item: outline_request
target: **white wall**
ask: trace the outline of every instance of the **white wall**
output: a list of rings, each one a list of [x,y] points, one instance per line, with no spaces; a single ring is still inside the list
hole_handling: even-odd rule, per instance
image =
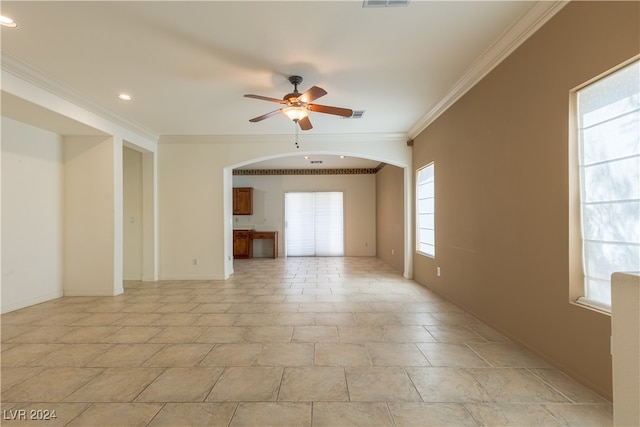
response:
[[[63,237],[62,232],[63,210],[63,149],[61,136],[2,116],[1,148],[2,152],[1,196],[2,202],[2,313],[62,296],[63,290]]]
[[[613,273],[611,278],[612,292],[612,338],[612,348],[613,394],[614,410],[613,417],[615,426],[640,426],[640,272]]]
[[[122,292],[123,266],[123,143],[142,153],[142,189],[143,193],[142,258],[143,280],[158,280],[157,165],[157,138],[145,129],[133,127],[129,121],[103,117],[45,89],[50,83],[38,75],[30,74],[26,79],[2,67],[2,95],[9,94],[22,100],[18,108],[6,108],[3,97],[3,109],[12,119],[2,116],[2,252],[2,312],[8,311],[63,295],[114,295]],[[38,212],[35,217],[26,216],[19,210],[28,207]],[[50,161],[58,162],[59,176],[52,172]],[[25,222],[34,219],[38,227],[24,227]],[[55,154],[47,150],[58,144]],[[27,173],[23,170],[25,166],[34,168]]]
[[[142,153],[126,147],[123,148],[123,207],[124,211],[123,220],[123,276],[124,280],[142,280],[143,274],[143,186]]]
[[[344,193],[344,239],[346,256],[376,256],[376,243],[375,217],[376,213],[375,194],[375,174],[363,174],[361,175],[315,175],[251,176],[237,175],[233,177],[233,185],[239,187],[254,187],[254,214],[249,216],[234,216],[234,225],[253,225],[258,230],[279,231],[279,256],[284,256],[284,193],[292,191],[340,191]],[[254,242],[254,257],[266,255],[265,242],[258,240]]]
[[[371,135],[353,136],[347,141],[328,135],[308,135],[299,150],[289,140],[280,136],[240,137],[218,136],[164,136],[160,138],[158,149],[158,159],[160,279],[227,279],[233,272],[232,247],[232,234],[233,220],[231,202],[232,182],[231,169],[256,161],[290,155],[336,154],[369,158],[404,167],[407,172],[411,163],[411,149],[406,144],[406,135],[379,136]],[[375,243],[375,217],[370,217],[372,221],[370,247]],[[359,231],[355,240],[362,242],[369,231]],[[411,244],[410,230],[405,229],[405,243]],[[409,203],[411,199],[406,197],[404,203]],[[411,257],[411,252],[405,251],[406,256]],[[194,264],[193,259],[198,259],[198,265]],[[357,249],[349,246],[348,251]],[[411,224],[410,217],[406,224]]]
[[[123,209],[123,137],[117,135],[64,137],[8,119],[3,119],[2,272],[3,312],[63,295],[113,295],[122,292],[124,232]],[[231,202],[232,168],[251,162],[283,155],[326,153],[360,156],[405,166],[410,164],[411,153],[404,143],[404,136],[371,138],[365,137],[347,144],[328,136],[312,150],[295,150],[290,143],[279,138],[249,138],[238,145],[238,138],[216,137],[168,137],[158,147],[139,138],[131,138],[142,148],[143,236],[143,279],[226,279],[233,271],[231,232],[232,228]],[[38,173],[24,177],[21,189],[13,188],[15,171],[5,163],[15,160],[15,154],[4,152],[10,143],[20,141],[18,147],[25,148],[30,132],[37,136],[37,141],[50,139],[58,144],[57,167],[60,173],[58,180],[43,176],[48,168],[38,167]],[[38,213],[46,215],[46,221],[37,221],[42,225],[49,224],[47,245],[41,245],[37,238],[48,234],[24,232],[27,238],[17,239],[17,233],[24,216],[16,211],[11,196],[18,199],[26,194],[37,194]],[[375,237],[374,216],[368,216],[373,225],[360,221],[355,225],[347,225],[347,251],[352,254],[375,254]],[[368,185],[346,188],[346,201],[365,205],[376,196],[368,196]],[[45,280],[32,280],[45,287],[29,294],[15,272],[20,269],[30,275],[46,275]],[[290,182],[281,184],[283,189],[318,189],[316,176],[306,184],[297,177],[289,177]],[[32,248],[24,247],[24,251],[49,251],[41,262],[31,262],[36,258],[30,253],[20,254],[12,247],[30,239],[36,242]],[[21,133],[18,139],[10,138],[13,127]],[[37,155],[29,160],[34,163],[44,161]],[[56,188],[41,187],[39,181]]]

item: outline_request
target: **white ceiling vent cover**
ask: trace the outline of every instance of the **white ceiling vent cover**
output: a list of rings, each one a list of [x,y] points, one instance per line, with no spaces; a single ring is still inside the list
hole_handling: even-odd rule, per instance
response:
[[[408,6],[410,0],[364,0],[363,4],[363,8],[368,8],[389,7],[404,7]]]
[[[365,112],[365,110],[353,110],[353,114],[351,116],[347,117],[342,117],[340,118],[347,119],[358,119],[362,118],[362,117]]]

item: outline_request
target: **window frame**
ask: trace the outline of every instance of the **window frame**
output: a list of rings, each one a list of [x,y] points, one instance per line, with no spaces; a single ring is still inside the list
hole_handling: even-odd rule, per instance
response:
[[[580,114],[578,103],[579,92],[594,84],[599,82],[629,66],[640,61],[640,55],[636,55],[628,60],[580,85],[570,91],[569,106],[569,241],[569,302],[580,307],[589,309],[607,315],[611,315],[611,308],[610,304],[589,298],[587,290],[586,277],[586,261],[584,228],[585,220],[583,212],[583,203],[585,192],[582,159],[582,149]]]
[[[436,195],[435,188],[435,160],[415,170],[416,172],[415,206],[416,222],[416,253],[431,258],[435,258],[436,250],[436,243],[435,236],[436,232],[435,219],[435,199]],[[433,215],[432,227],[422,227],[420,221],[421,215]],[[427,200],[432,198],[433,202],[432,212],[427,211],[423,212],[421,210],[421,200]],[[431,171],[432,178],[428,181],[422,184],[420,182],[420,174],[428,169],[431,168],[432,172]],[[420,197],[420,193],[421,185],[430,185],[432,191],[428,192],[432,196],[424,197]],[[421,230],[431,230],[432,237],[433,238],[425,242],[421,238]],[[434,249],[430,252],[423,250],[423,243],[430,246]]]

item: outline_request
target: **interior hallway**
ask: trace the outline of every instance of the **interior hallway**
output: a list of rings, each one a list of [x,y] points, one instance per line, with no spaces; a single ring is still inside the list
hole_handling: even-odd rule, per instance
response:
[[[227,281],[126,282],[124,294],[114,297],[66,297],[2,315],[2,425],[132,426],[243,425],[313,426],[496,425],[603,426],[612,424],[612,404],[577,383],[436,294],[403,277],[377,258],[283,258],[235,260],[235,274]],[[55,421],[9,420],[24,410],[55,411]]]

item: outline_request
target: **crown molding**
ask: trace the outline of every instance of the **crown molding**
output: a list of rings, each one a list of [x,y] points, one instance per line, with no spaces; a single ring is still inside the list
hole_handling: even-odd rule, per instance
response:
[[[442,114],[523,43],[565,6],[569,3],[570,0],[554,0],[550,1],[538,1],[499,37],[454,85],[444,97],[408,131],[409,137],[413,139],[438,118]]]
[[[3,51],[0,66],[1,70],[73,104],[109,121],[116,125],[142,137],[151,140],[157,140],[159,135],[150,129],[136,122],[114,113],[89,100],[78,92],[61,82],[53,79],[30,65]]]

